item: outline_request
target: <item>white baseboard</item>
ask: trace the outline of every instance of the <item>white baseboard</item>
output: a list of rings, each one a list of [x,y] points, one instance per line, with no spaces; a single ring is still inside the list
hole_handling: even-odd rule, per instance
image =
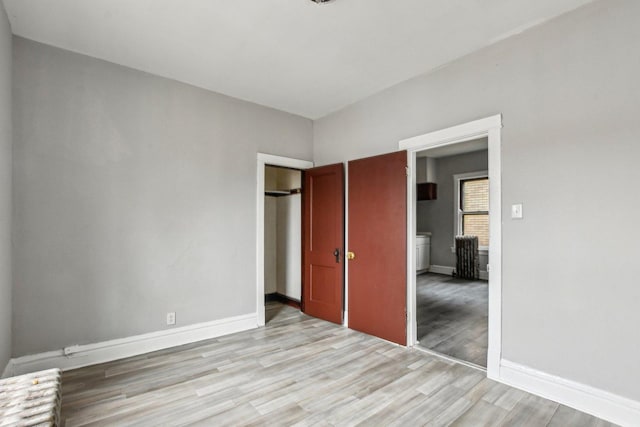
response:
[[[1,375],[0,378],[6,378],[10,376],[11,376],[11,368],[12,370],[11,360],[9,360],[2,373],[2,377]]]
[[[442,274],[451,276],[455,270],[454,267],[435,265],[431,265],[428,270],[431,273]]]
[[[576,382],[552,375],[503,359],[501,363],[499,381],[509,385],[554,401],[619,425],[626,426],[640,426],[640,402],[635,401],[609,392]]]
[[[455,271],[455,267],[436,265],[431,265],[427,271],[431,273],[441,274],[451,276]],[[489,272],[481,270],[479,272],[479,280],[489,280]]]
[[[62,349],[38,354],[19,357],[10,360],[2,377],[17,375],[52,368],[67,370],[111,361],[213,338],[247,330],[257,328],[257,312],[245,315],[237,316],[218,320],[165,330],[119,339],[84,345],[76,345]]]

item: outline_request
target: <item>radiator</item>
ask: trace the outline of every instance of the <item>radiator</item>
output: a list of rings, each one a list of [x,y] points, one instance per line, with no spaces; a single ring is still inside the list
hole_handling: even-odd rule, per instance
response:
[[[456,273],[458,277],[465,279],[479,279],[478,239],[478,236],[456,236],[455,240],[456,256],[457,260],[456,265]]]
[[[9,378],[0,380],[0,427],[13,426],[17,427],[38,426],[60,426],[61,386],[61,374],[58,368]]]

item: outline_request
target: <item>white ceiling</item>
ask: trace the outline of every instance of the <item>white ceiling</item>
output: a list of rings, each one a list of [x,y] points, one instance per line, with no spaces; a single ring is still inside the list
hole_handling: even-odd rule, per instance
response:
[[[306,0],[4,0],[14,34],[24,37],[184,82],[210,90],[314,119],[335,111],[393,85],[438,67],[457,58],[587,3],[593,0],[337,0],[322,5]]]

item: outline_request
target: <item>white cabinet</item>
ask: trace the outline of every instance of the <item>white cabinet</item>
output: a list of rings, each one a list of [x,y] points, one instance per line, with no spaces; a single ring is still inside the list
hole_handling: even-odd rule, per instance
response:
[[[424,245],[418,243],[416,249],[416,270],[419,271],[424,269],[424,255],[425,249]]]
[[[430,266],[430,233],[422,233],[416,236],[416,271],[420,271],[427,270]]]

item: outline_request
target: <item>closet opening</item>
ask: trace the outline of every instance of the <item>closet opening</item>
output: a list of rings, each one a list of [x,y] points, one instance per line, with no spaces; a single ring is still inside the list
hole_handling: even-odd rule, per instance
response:
[[[299,310],[301,299],[301,268],[302,262],[301,245],[301,201],[302,173],[299,169],[270,165],[265,165],[264,176],[264,288],[265,322],[269,323],[281,310],[284,304]]]

